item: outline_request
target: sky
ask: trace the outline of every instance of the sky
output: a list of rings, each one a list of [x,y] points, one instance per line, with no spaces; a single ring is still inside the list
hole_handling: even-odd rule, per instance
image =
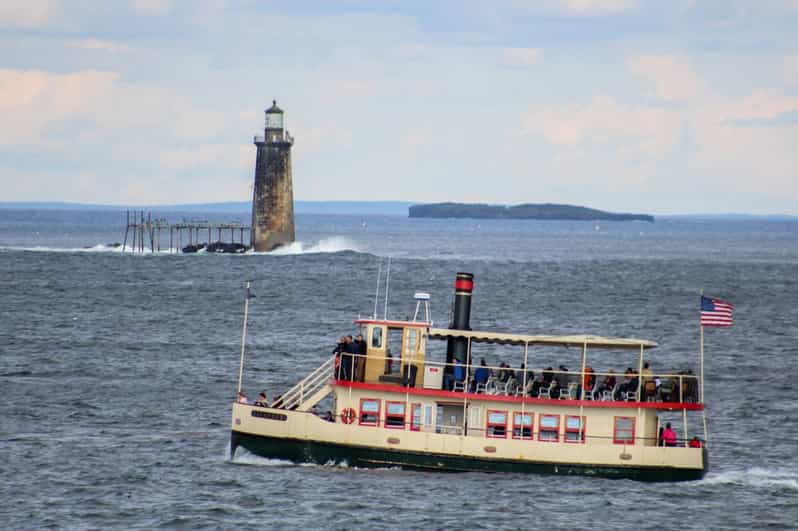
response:
[[[152,205],[250,200],[254,175],[254,134],[263,134],[264,111],[276,99],[292,135],[294,194],[297,200],[393,200],[427,202],[567,203],[609,210],[659,214],[712,213],[798,214],[798,1],[493,0],[204,1],[158,0],[1,0],[0,11],[0,200]]]

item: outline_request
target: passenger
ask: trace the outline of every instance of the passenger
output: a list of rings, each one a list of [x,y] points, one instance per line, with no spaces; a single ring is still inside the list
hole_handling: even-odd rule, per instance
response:
[[[282,408],[284,407],[284,403],[281,395],[276,395],[272,404],[273,409],[274,408]]]
[[[391,374],[393,371],[393,359],[390,350],[387,350],[386,354],[386,358],[385,373],[383,374]]]
[[[490,375],[489,371],[486,365],[485,359],[481,358],[479,366],[474,373],[474,377],[471,383],[469,390],[471,393],[477,392],[477,388],[478,384],[482,384],[484,389]]]
[[[559,376],[552,378],[550,385],[550,396],[552,399],[559,398],[561,389],[561,386],[559,380]]]
[[[612,369],[611,368],[604,377],[599,385],[598,390],[601,394],[606,391],[612,392],[616,384],[616,378]]]
[[[568,369],[564,365],[560,365],[559,368],[560,374],[558,374],[558,380],[562,386],[566,386],[570,381],[570,375],[566,373],[568,373]]]
[[[262,407],[268,407],[268,401],[265,392],[264,393],[263,391],[259,393],[258,398],[255,402],[254,405]]]
[[[671,427],[671,423],[668,422],[662,432],[662,439],[664,446],[669,447],[675,447],[677,444],[677,439],[676,434]]]
[[[701,448],[702,444],[700,440],[696,435],[689,443],[689,447],[692,448]]]
[[[365,357],[367,353],[367,345],[363,338],[362,334],[358,334],[353,343],[353,350],[356,355],[354,365],[355,366],[354,379],[362,382],[365,370]]]
[[[534,371],[530,370],[526,372],[526,386],[524,390],[524,394],[528,396],[532,396],[532,392],[535,381],[535,376]]]
[[[505,383],[509,380],[510,376],[510,372],[509,367],[505,362],[501,362],[499,368],[498,379],[501,383]]]
[[[465,381],[466,373],[465,367],[462,361],[456,358],[455,357],[454,376],[454,380],[455,384],[457,383],[461,383]]]
[[[354,358],[352,354],[354,353],[354,348],[352,336],[348,335],[343,338],[344,339],[342,347],[341,364],[342,369],[341,372],[343,380],[351,380],[353,377],[353,372]]]
[[[550,366],[545,369],[544,370],[542,374],[543,378],[543,382],[546,386],[550,385],[553,379],[553,368]]]
[[[618,390],[620,394],[620,398],[624,398],[624,393],[632,393],[637,391],[639,380],[634,370],[629,366],[625,372],[625,381],[620,385]],[[618,400],[618,397],[614,397],[614,399]]]
[[[642,370],[641,374],[643,385],[643,401],[653,400],[657,397],[658,377],[655,381],[650,368],[649,362],[646,362]]]
[[[237,398],[237,402],[243,404],[248,404],[249,402],[244,392],[239,390]]]
[[[335,347],[332,352],[336,357],[335,363],[336,371],[336,377],[340,380],[344,380],[345,370],[343,359],[345,337],[343,336],[338,339]]]
[[[593,368],[589,366],[585,366],[585,371],[582,378],[581,388],[577,390],[577,396],[583,397],[583,391],[585,395],[593,391],[595,384],[595,376]]]
[[[547,385],[545,381],[545,377],[542,372],[538,379],[533,382],[530,392],[530,397],[539,397],[540,390],[543,386],[544,389]]]

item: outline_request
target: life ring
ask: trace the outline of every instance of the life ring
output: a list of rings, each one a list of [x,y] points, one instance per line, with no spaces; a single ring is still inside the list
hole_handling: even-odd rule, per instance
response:
[[[352,408],[345,408],[341,414],[341,419],[344,424],[349,424],[353,423],[356,417],[356,411]]]

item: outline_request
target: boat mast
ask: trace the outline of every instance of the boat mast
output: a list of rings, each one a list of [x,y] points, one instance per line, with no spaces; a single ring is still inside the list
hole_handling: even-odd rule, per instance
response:
[[[380,259],[378,270],[377,283],[375,295],[375,299],[373,316],[372,318],[376,320],[377,318],[378,305],[379,291],[381,275],[382,264]]]
[[[242,329],[242,334],[240,356],[240,362],[237,392],[241,392],[242,386],[243,369],[245,348],[246,334],[248,315],[248,309],[249,301],[252,296],[250,291],[251,281],[246,281],[246,290],[244,308],[244,315]]]
[[[388,321],[387,320],[387,312],[389,292],[389,279],[390,275],[391,257],[389,256],[387,260],[386,284],[385,300],[384,305],[384,320]]]
[[[704,405],[704,327],[701,322],[700,311],[699,313],[700,343],[700,373],[699,396],[699,400],[702,405]],[[705,407],[702,411],[702,418],[704,434],[704,443],[708,443],[708,433]],[[703,298],[704,289],[703,291],[703,287],[700,291],[700,296]]]

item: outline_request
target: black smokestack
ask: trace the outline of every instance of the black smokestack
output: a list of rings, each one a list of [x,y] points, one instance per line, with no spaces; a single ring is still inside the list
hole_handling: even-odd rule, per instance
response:
[[[455,287],[455,298],[452,322],[449,329],[458,330],[471,330],[470,325],[471,301],[473,286],[473,274],[460,272],[456,274]],[[471,363],[468,359],[468,341],[464,338],[450,338],[447,343],[447,350],[446,363],[453,363],[455,358],[465,363]]]

